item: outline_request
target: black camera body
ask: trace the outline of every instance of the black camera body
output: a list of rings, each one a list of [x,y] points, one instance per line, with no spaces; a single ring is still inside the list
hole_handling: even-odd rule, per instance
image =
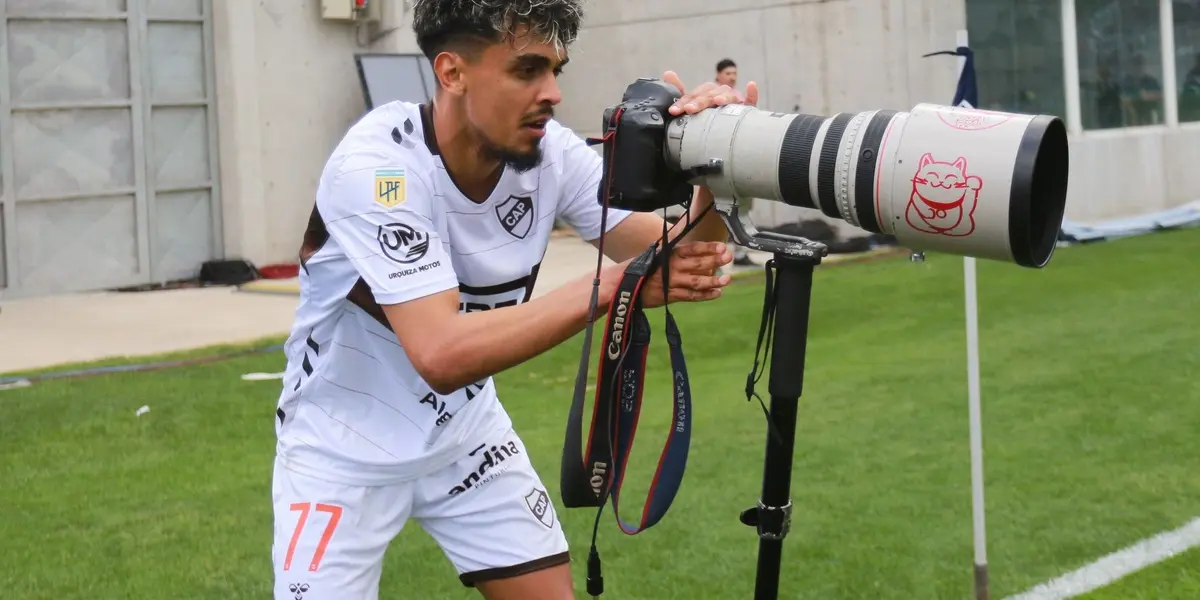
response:
[[[600,204],[637,212],[650,212],[690,201],[693,191],[689,173],[669,164],[665,153],[667,129],[673,117],[667,111],[682,95],[676,87],[656,78],[640,78],[627,87],[620,104],[607,108],[604,114],[604,172],[606,185],[600,187]]]

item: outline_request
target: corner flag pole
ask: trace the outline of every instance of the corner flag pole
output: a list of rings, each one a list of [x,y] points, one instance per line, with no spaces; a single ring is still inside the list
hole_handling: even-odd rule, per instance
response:
[[[974,549],[974,577],[976,600],[988,600],[988,573],[986,551],[986,536],[981,412],[976,269],[976,258],[964,257],[964,280],[970,443],[972,488],[972,502]],[[974,107],[978,107],[978,95],[973,61],[969,55],[960,59],[960,87],[969,86],[963,101]],[[959,47],[969,48],[967,31],[961,29],[957,34]]]
[[[978,337],[976,262],[975,257],[963,257],[964,278],[969,418],[974,554],[974,584],[976,600],[989,600],[984,495]],[[960,29],[957,33],[957,49],[953,52],[938,52],[925,55],[950,54],[959,56],[959,79],[953,105],[974,108],[978,107],[978,93],[972,53],[969,48],[967,31]]]

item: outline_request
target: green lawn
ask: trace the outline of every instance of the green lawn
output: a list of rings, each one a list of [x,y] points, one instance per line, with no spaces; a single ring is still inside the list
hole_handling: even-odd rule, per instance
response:
[[[980,260],[979,299],[991,597],[1003,599],[1200,514],[1200,268],[1195,265],[1200,229],[1059,250],[1050,267],[1038,272]],[[269,489],[277,382],[242,382],[243,372],[282,370],[281,355],[273,353],[184,368],[40,383],[0,393],[0,589],[13,599],[269,598],[271,527]],[[961,258],[931,255],[925,264],[900,259],[819,269],[815,285],[805,393],[800,405],[793,484],[794,524],[785,544],[781,599],[967,599],[972,590],[972,551]],[[601,533],[608,599],[633,600],[751,598],[758,538],[737,516],[758,499],[766,429],[761,409],[740,393],[753,356],[763,280],[752,276],[734,285],[720,302],[675,309],[684,337],[695,398],[693,443],[687,476],[673,509],[657,527],[634,538],[621,534],[607,511]],[[574,341],[498,378],[502,397],[555,499],[562,435],[580,346]],[[384,571],[382,598],[472,598],[429,537],[412,525],[393,543]],[[670,416],[665,345],[656,325],[652,375],[623,510],[638,510]],[[1200,563],[1195,550],[1095,593],[1094,600],[1196,598]],[[571,540],[580,599],[593,510],[559,511]]]

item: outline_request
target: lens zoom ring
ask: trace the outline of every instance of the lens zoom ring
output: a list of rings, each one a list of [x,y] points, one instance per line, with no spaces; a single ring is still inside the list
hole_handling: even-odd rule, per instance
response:
[[[819,208],[826,215],[833,218],[841,219],[837,204],[835,189],[837,158],[841,144],[841,139],[847,125],[856,113],[839,113],[832,121],[825,136],[820,153],[817,176],[818,183],[817,187]]]
[[[799,114],[792,119],[783,137],[778,162],[778,178],[781,200],[788,205],[810,208],[817,208],[810,192],[809,181],[809,169],[813,142],[825,118],[818,116]]]
[[[876,208],[876,192],[874,184],[883,139],[889,125],[897,112],[881,110],[872,117],[862,137],[855,180],[855,212],[860,228],[873,233],[882,233]]]

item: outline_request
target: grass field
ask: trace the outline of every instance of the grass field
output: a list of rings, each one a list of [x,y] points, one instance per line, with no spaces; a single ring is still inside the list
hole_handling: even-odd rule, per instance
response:
[[[1155,565],[1120,580],[1087,596],[1087,600],[1146,600],[1200,598],[1200,549],[1194,549],[1179,556]]]
[[[984,261],[979,262],[979,302],[989,555],[993,598],[1004,598],[1200,515],[1200,230],[1187,230],[1061,250],[1047,270],[1031,271]],[[0,587],[10,599],[218,599],[269,598],[271,523],[269,497],[277,382],[245,382],[242,373],[282,370],[281,355],[274,353],[186,368],[46,382],[0,394]],[[819,269],[815,284],[805,393],[799,410],[793,486],[794,523],[785,544],[781,599],[966,599],[972,595],[972,549],[961,259],[933,255],[923,264],[902,259]],[[605,599],[634,600],[751,598],[758,538],[737,517],[759,497],[765,430],[763,411],[740,393],[752,359],[761,305],[762,278],[751,277],[734,285],[720,302],[677,308],[695,394],[693,445],[683,489],[663,523],[640,536],[624,537],[606,512],[600,540],[607,585]],[[497,378],[501,395],[557,503],[558,457],[580,344],[573,341]],[[410,525],[391,546],[384,572],[382,598],[472,598],[437,548],[420,529]],[[657,327],[647,399],[623,510],[638,509],[670,417],[665,345]],[[1200,598],[1200,555],[1194,550],[1089,595],[1090,600]],[[571,542],[580,598],[593,510],[559,510]]]

